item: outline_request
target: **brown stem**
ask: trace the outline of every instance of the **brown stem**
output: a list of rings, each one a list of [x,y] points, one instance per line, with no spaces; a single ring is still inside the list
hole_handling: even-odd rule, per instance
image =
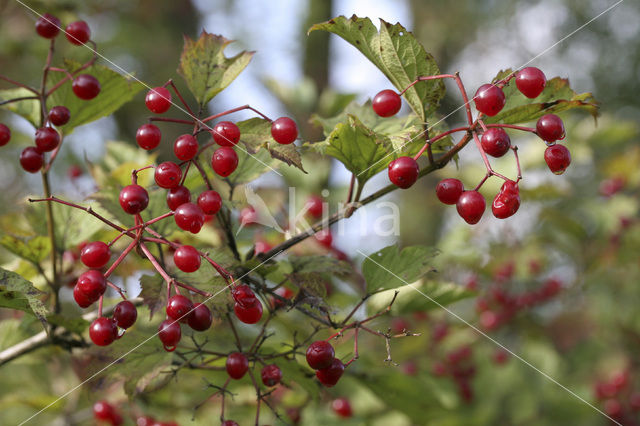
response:
[[[0,102],[0,106],[15,102],[17,102],[25,100],[36,100],[40,98],[37,96],[26,96],[24,97],[20,97]]]
[[[40,94],[37,90],[29,86],[16,81],[9,78],[5,76],[0,74],[0,79],[1,79],[10,83],[14,85],[25,89],[33,93],[39,98]]]

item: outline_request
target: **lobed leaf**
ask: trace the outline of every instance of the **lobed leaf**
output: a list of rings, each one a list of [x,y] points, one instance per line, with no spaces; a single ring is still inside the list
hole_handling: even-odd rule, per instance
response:
[[[271,135],[271,126],[270,122],[262,118],[257,117],[236,123],[241,130],[241,140],[250,154],[255,154],[262,149],[266,149],[273,159],[279,160],[290,166],[294,166],[306,173],[303,167],[300,154],[294,144],[282,145],[274,141]]]
[[[40,299],[44,294],[21,276],[14,272],[0,268],[0,307],[3,307],[23,311],[32,314],[44,322],[47,311],[44,305]]]
[[[38,264],[48,256],[51,251],[51,242],[49,238],[41,235],[28,238],[22,238],[11,235],[4,235],[0,240],[0,245],[12,253],[35,264]]]
[[[362,271],[367,283],[367,293],[375,293],[384,290],[392,289],[404,286],[413,283],[421,277],[434,270],[430,262],[439,252],[435,249],[430,247],[420,246],[415,246],[407,247],[401,250],[397,245],[391,245],[365,258],[362,265]]]

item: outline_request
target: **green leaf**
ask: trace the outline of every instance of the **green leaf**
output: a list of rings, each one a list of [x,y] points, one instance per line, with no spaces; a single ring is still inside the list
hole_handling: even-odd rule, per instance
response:
[[[0,240],[0,245],[14,254],[35,264],[38,264],[48,256],[51,250],[51,242],[49,238],[44,236],[36,236],[28,238],[22,238],[10,235],[4,235]]]
[[[438,253],[436,249],[422,246],[415,246],[407,247],[400,251],[398,245],[391,245],[365,258],[362,265],[362,271],[367,283],[367,291],[370,293],[401,287],[414,282],[429,272],[434,270],[430,262]]]
[[[484,117],[485,123],[498,123],[513,124],[524,123],[536,120],[543,115],[551,113],[555,114],[572,109],[582,109],[588,112],[595,118],[599,115],[598,104],[591,93],[578,94],[570,87],[569,80],[558,77],[555,77],[547,81],[544,91],[536,98],[530,99],[521,94],[513,81],[503,88],[506,99],[506,103],[501,112],[494,117]],[[494,81],[503,79],[512,73],[511,69],[499,72]]]
[[[90,323],[86,320],[81,317],[69,317],[59,314],[51,314],[47,316],[47,322],[54,325],[62,327],[67,330],[74,333],[81,334],[89,327]]]
[[[354,46],[377,67],[382,71],[398,90],[402,91],[420,76],[440,75],[439,69],[431,54],[427,53],[422,46],[409,31],[399,24],[393,25],[381,19],[379,32],[369,18],[360,18],[354,15],[350,18],[340,16],[323,23],[312,26],[309,31],[322,30],[336,34]],[[440,80],[432,80],[418,83],[407,90],[403,95],[415,113],[425,122],[429,113],[433,112],[444,95],[445,90],[444,83]]]
[[[70,121],[60,129],[65,134],[69,134],[78,126],[89,123],[103,117],[110,115],[132,99],[144,86],[133,79],[129,79],[107,67],[102,65],[93,65],[80,73],[93,75],[100,82],[101,90],[98,96],[88,101],[80,99],[73,93],[71,82],[66,82],[48,97],[47,102],[48,108],[58,105],[64,105],[70,110],[71,116]],[[52,86],[65,76],[61,73],[49,73],[48,87]],[[73,61],[66,61],[66,67],[71,73],[82,65]],[[91,145],[89,140],[87,146]]]
[[[47,312],[45,307],[40,299],[44,294],[21,276],[13,272],[0,268],[0,307],[4,307],[23,311],[35,315],[43,322]]]
[[[157,275],[142,275],[139,280],[141,287],[141,291],[139,295],[143,300],[144,305],[148,306],[150,313],[150,320],[156,311],[162,311],[166,305],[167,301],[167,291],[166,284],[160,275],[156,274]]]
[[[184,36],[184,45],[180,60],[178,72],[185,80],[190,90],[200,105],[204,105],[225,88],[243,71],[253,56],[254,52],[243,51],[232,57],[227,58],[224,54],[224,50],[232,41],[222,36],[211,34],[203,31],[199,38],[195,41],[188,37]]]
[[[288,259],[296,273],[311,273],[315,272],[332,274],[338,276],[345,276],[353,272],[351,267],[348,262],[342,261],[332,257],[317,255],[312,255],[310,256],[290,256]]]
[[[40,117],[40,106],[39,101],[34,99],[35,100],[23,100],[2,105],[0,108],[8,110],[24,118],[35,127],[39,127]],[[6,101],[12,99],[20,98],[34,95],[33,93],[23,88],[15,88],[13,89],[0,90],[0,102]]]
[[[415,287],[419,292],[413,289],[402,290],[393,306],[393,312],[403,315],[418,312],[425,312],[429,310],[438,309],[442,306],[447,306],[458,301],[468,298],[476,296],[476,292],[469,290],[462,286],[450,282],[426,281],[424,284]],[[418,292],[423,293],[429,297],[424,296]]]
[[[241,131],[241,139],[249,154],[254,154],[262,149],[266,149],[273,158],[281,161],[291,166],[294,166],[306,173],[302,164],[302,160],[297,148],[294,144],[282,145],[274,141],[271,135],[271,123],[264,119],[260,118],[253,118],[236,123]]]
[[[250,154],[249,152],[242,149],[236,150],[239,159],[237,168],[226,180],[233,186],[250,182],[254,180],[263,174],[275,170],[276,160],[272,158],[266,150],[260,150],[254,154]]]
[[[124,142],[114,141],[109,141],[106,145],[106,152],[97,163],[89,163],[89,170],[98,187],[109,186],[124,186],[131,183],[131,174],[134,169],[138,169],[154,163],[158,154],[139,149],[136,145],[128,144]],[[153,170],[147,170],[138,174],[138,184],[147,187],[153,183]]]

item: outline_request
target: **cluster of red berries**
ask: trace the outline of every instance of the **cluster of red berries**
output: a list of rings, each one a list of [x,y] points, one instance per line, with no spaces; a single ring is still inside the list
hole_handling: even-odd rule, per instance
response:
[[[121,426],[124,422],[122,416],[119,412],[118,409],[111,404],[105,401],[98,401],[93,406],[93,410],[94,418],[99,422],[103,422],[108,423],[113,426]],[[177,422],[173,421],[165,422],[155,420],[153,417],[147,416],[139,416],[136,420],[136,426],[179,426]]]
[[[340,359],[336,358],[334,349],[332,345],[326,341],[314,341],[308,348],[306,352],[306,359],[309,366],[316,371],[316,377],[324,386],[329,387],[335,386],[344,373],[345,366]]]
[[[436,376],[440,377],[449,376],[453,379],[457,386],[459,394],[463,401],[469,403],[474,399],[474,394],[472,384],[472,380],[476,373],[476,369],[473,357],[472,347],[466,344],[447,353],[443,361],[436,361],[432,366],[432,373]]]
[[[625,425],[638,425],[637,417],[640,410],[640,391],[632,389],[630,381],[630,371],[626,369],[614,375],[610,379],[594,383],[594,393],[597,400],[602,404],[604,412],[613,419]]]
[[[502,88],[514,77],[519,91],[528,98],[537,98],[546,87],[546,77],[542,71],[534,67],[527,67],[504,80],[494,84],[484,84],[477,91],[473,99],[477,110],[481,113],[477,120],[483,131],[479,139],[476,133],[476,125],[470,122],[468,126],[458,130],[472,132],[488,169],[488,176],[496,175],[504,179],[504,183],[493,201],[492,210],[496,218],[505,219],[516,213],[520,205],[518,184],[520,176],[515,181],[499,175],[491,170],[486,155],[498,158],[504,156],[511,148],[515,152],[517,148],[512,146],[509,136],[504,128],[511,127],[536,133],[548,146],[544,154],[544,158],[550,170],[557,175],[563,173],[569,165],[571,160],[569,149],[555,142],[564,138],[565,132],[562,120],[554,114],[546,114],[539,118],[534,129],[523,128],[499,124],[486,126],[482,120],[482,115],[494,116],[502,110],[506,102]],[[474,190],[465,190],[463,184],[458,179],[446,179],[440,183],[436,189],[437,196],[444,204],[455,204],[459,214],[468,224],[475,224],[479,222],[486,208],[485,198],[478,191],[486,178]],[[414,157],[402,156],[390,162],[388,169],[389,180],[397,186],[404,189],[411,187],[418,180],[420,170],[417,161],[423,150]],[[389,117],[394,115],[401,109],[401,96],[392,90],[383,90],[374,97],[372,104],[373,109],[380,117]],[[519,171],[519,161],[516,156]]]

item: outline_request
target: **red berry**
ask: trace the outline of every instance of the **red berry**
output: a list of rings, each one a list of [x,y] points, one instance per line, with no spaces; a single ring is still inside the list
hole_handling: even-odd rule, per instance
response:
[[[273,247],[267,242],[263,240],[257,240],[254,245],[254,254],[256,255],[261,253],[265,253],[272,249]]]
[[[100,401],[93,404],[93,409],[94,417],[99,420],[105,420],[110,421],[116,411],[112,405],[105,401]]]
[[[76,284],[74,287],[73,294],[74,299],[78,305],[78,306],[82,308],[86,308],[90,306],[97,299],[93,299],[93,300],[81,291],[80,287]]]
[[[279,287],[279,288],[275,290],[275,294],[276,294],[285,299],[289,299],[293,298],[294,294],[294,292],[290,289],[286,287]],[[285,306],[285,302],[278,299],[274,298],[273,297],[272,300],[274,306],[274,310],[276,308],[280,308],[284,306]]]
[[[147,191],[141,186],[136,184],[132,184],[124,187],[121,191],[119,197],[119,201],[121,206],[126,213],[133,214],[137,214],[144,210],[148,206],[149,198]]]
[[[36,147],[40,153],[53,151],[60,143],[60,137],[57,131],[51,127],[43,127],[36,131],[35,139]]]
[[[331,402],[332,410],[341,417],[348,418],[352,416],[352,410],[349,401],[345,398],[337,398]]]
[[[234,301],[244,308],[248,308],[254,306],[258,301],[252,289],[248,285],[244,284],[240,284],[233,288],[231,293]]]
[[[189,134],[185,134],[178,137],[174,143],[174,153],[179,160],[186,161],[193,159],[198,151],[199,146],[197,141],[195,137]]]
[[[80,252],[81,261],[89,268],[101,268],[106,265],[109,260],[111,255],[108,245],[101,241],[95,241],[85,245]]]
[[[198,197],[197,202],[198,206],[202,209],[205,214],[210,215],[215,215],[220,209],[222,205],[222,201],[221,197],[218,192],[213,190],[209,190],[201,193]]]
[[[188,318],[193,308],[193,304],[191,300],[186,297],[182,295],[174,295],[169,299],[167,304],[166,309],[167,316],[171,319],[182,322],[187,322]]]
[[[167,193],[167,204],[169,208],[173,211],[183,204],[190,202],[191,196],[189,189],[184,186],[180,185],[170,189]]]
[[[324,208],[323,207],[323,199],[316,195],[311,195],[307,201],[305,206],[309,215],[314,218],[318,219],[322,217]]]
[[[58,126],[62,126],[68,123],[71,117],[70,112],[68,108],[64,106],[53,106],[49,112],[48,116],[49,120],[53,125]]]
[[[441,181],[437,184],[436,189],[436,194],[438,198],[441,202],[445,204],[450,205],[456,204],[464,190],[463,184],[460,180],[453,178],[449,178]]]
[[[316,376],[323,385],[327,387],[332,387],[338,382],[342,375],[344,371],[345,367],[343,363],[338,359],[334,358],[331,363],[327,368],[316,370]]]
[[[271,387],[276,385],[281,382],[282,376],[282,371],[278,366],[274,364],[270,364],[263,367],[261,374],[262,381],[265,386]]]
[[[249,366],[248,360],[246,356],[238,352],[234,352],[228,355],[226,362],[226,370],[228,374],[231,378],[236,380],[241,379],[245,375],[248,370]]]
[[[212,314],[208,307],[201,303],[196,303],[191,314],[188,319],[188,324],[193,330],[200,331],[204,331],[210,328],[213,320]]]
[[[105,293],[107,285],[105,276],[99,271],[91,269],[85,272],[79,276],[76,286],[78,287],[79,291],[83,293],[90,300],[95,301]]]
[[[510,139],[507,133],[501,128],[489,128],[483,135],[481,139],[481,145],[483,149],[487,154],[497,158],[502,156],[507,153],[510,147]]]
[[[135,306],[132,302],[124,300],[118,303],[114,309],[113,318],[118,327],[125,329],[130,328],[135,322],[137,318],[137,310]]]
[[[91,33],[90,29],[88,25],[85,21],[77,21],[69,24],[66,28],[66,37],[68,41],[75,45],[82,45],[90,40]]]
[[[323,246],[327,248],[332,248],[333,238],[332,234],[330,230],[325,228],[319,231],[315,234],[314,235],[315,239]]]
[[[262,305],[259,301],[251,306],[245,307],[237,303],[234,304],[234,311],[239,321],[240,321],[246,324],[254,324],[258,322],[261,318],[263,313],[263,309]]]
[[[221,426],[238,426],[238,423],[232,420],[226,420],[221,423]]]
[[[401,98],[398,93],[392,90],[386,89],[388,90],[383,90],[376,94],[372,102],[372,108],[376,114],[382,117],[389,117],[394,115],[401,109],[402,103]]]
[[[205,216],[201,208],[194,204],[189,202],[181,205],[175,210],[174,218],[177,225],[184,230],[196,234],[200,231],[204,223]]]
[[[173,256],[174,262],[179,269],[186,273],[194,272],[199,269],[201,263],[201,259],[199,254],[197,250],[192,246],[188,245],[183,245],[176,249]]]
[[[613,418],[618,418],[622,415],[623,409],[622,405],[618,400],[614,399],[609,399],[604,402],[604,410],[607,415]]]
[[[503,219],[507,218],[516,213],[520,205],[519,191],[517,183],[510,181],[505,181],[502,186],[499,192],[494,199],[492,205],[492,210],[493,214],[496,218]]]
[[[496,350],[493,354],[492,359],[493,357],[493,362],[499,365],[501,365],[507,362],[509,358],[509,352],[501,348]]]
[[[144,124],[138,128],[136,135],[136,141],[138,145],[142,148],[146,150],[150,150],[155,148],[159,145],[161,138],[161,132],[159,128],[153,124]]]
[[[5,124],[1,123],[0,124],[0,146],[3,146],[7,144],[10,140],[11,136],[11,132],[9,128]]]
[[[156,422],[152,417],[148,416],[141,416],[136,419],[136,426],[159,426]]]
[[[417,180],[419,171],[419,167],[417,163],[413,158],[406,156],[402,156],[392,161],[388,167],[388,174],[390,181],[400,188],[406,189],[412,186]]]
[[[158,334],[159,338],[163,344],[166,351],[171,352],[174,350],[181,338],[181,330],[180,326],[178,322],[171,319],[165,319],[160,325]]]
[[[168,161],[162,163],[157,166],[155,170],[154,177],[156,184],[162,188],[167,188],[165,189],[173,188],[180,185],[180,181],[182,176],[182,172],[179,166],[172,162]]]
[[[238,157],[236,152],[230,147],[221,147],[215,151],[212,157],[211,161],[211,165],[214,172],[220,176],[224,177],[228,176],[235,171],[238,165]]]
[[[494,116],[501,111],[505,104],[505,96],[502,89],[492,84],[485,84],[479,87],[474,97],[474,100],[477,110],[489,116]]]
[[[480,324],[484,329],[489,330],[493,330],[499,326],[499,322],[500,318],[495,312],[487,310],[481,313],[480,318]]]
[[[464,191],[459,198],[456,204],[457,210],[460,216],[469,224],[475,224],[479,222],[485,210],[486,205],[484,197],[477,191],[469,190],[471,191]]]
[[[42,168],[44,161],[43,154],[38,151],[35,147],[26,147],[22,152],[20,156],[20,163],[23,169],[28,172],[32,173],[36,173]]]
[[[157,87],[150,90],[147,94],[145,99],[145,103],[148,109],[152,112],[157,114],[161,114],[165,112],[170,108],[171,104],[171,95],[168,89],[163,87]]]
[[[236,124],[232,122],[228,121],[223,121],[216,124],[211,133],[214,140],[219,146],[223,146],[230,147],[236,145],[240,139],[241,134],[240,130]]]
[[[112,320],[105,317],[99,317],[93,321],[89,329],[89,333],[90,337],[94,344],[101,346],[106,346],[112,343],[117,337],[118,333],[116,325]]]
[[[564,146],[559,144],[555,144],[546,148],[544,155],[545,161],[552,172],[559,175],[563,173],[571,163],[571,158],[570,151]]]
[[[51,14],[46,13],[36,21],[36,30],[39,35],[44,38],[51,39],[57,36],[61,27],[61,23],[59,19]]]
[[[516,73],[516,85],[519,91],[528,98],[535,98],[541,94],[545,87],[546,83],[546,78],[543,72],[539,69],[535,67],[526,67]]]
[[[273,138],[277,143],[282,144],[289,144],[293,143],[296,139],[298,135],[298,131],[296,123],[291,119],[287,117],[281,117],[273,121],[271,129],[271,134]]]
[[[320,340],[312,343],[308,348],[306,352],[306,360],[310,367],[317,370],[330,367],[335,356],[335,352],[333,347],[330,343]]]
[[[565,131],[562,119],[556,115],[552,114],[546,114],[539,118],[536,124],[536,134],[542,139],[547,142],[553,142],[559,140],[564,139],[565,135]]]
[[[75,95],[79,98],[85,100],[90,100],[96,97],[100,93],[101,87],[99,82],[94,76],[87,74],[82,74],[77,76],[74,80],[72,84],[72,89]]]

